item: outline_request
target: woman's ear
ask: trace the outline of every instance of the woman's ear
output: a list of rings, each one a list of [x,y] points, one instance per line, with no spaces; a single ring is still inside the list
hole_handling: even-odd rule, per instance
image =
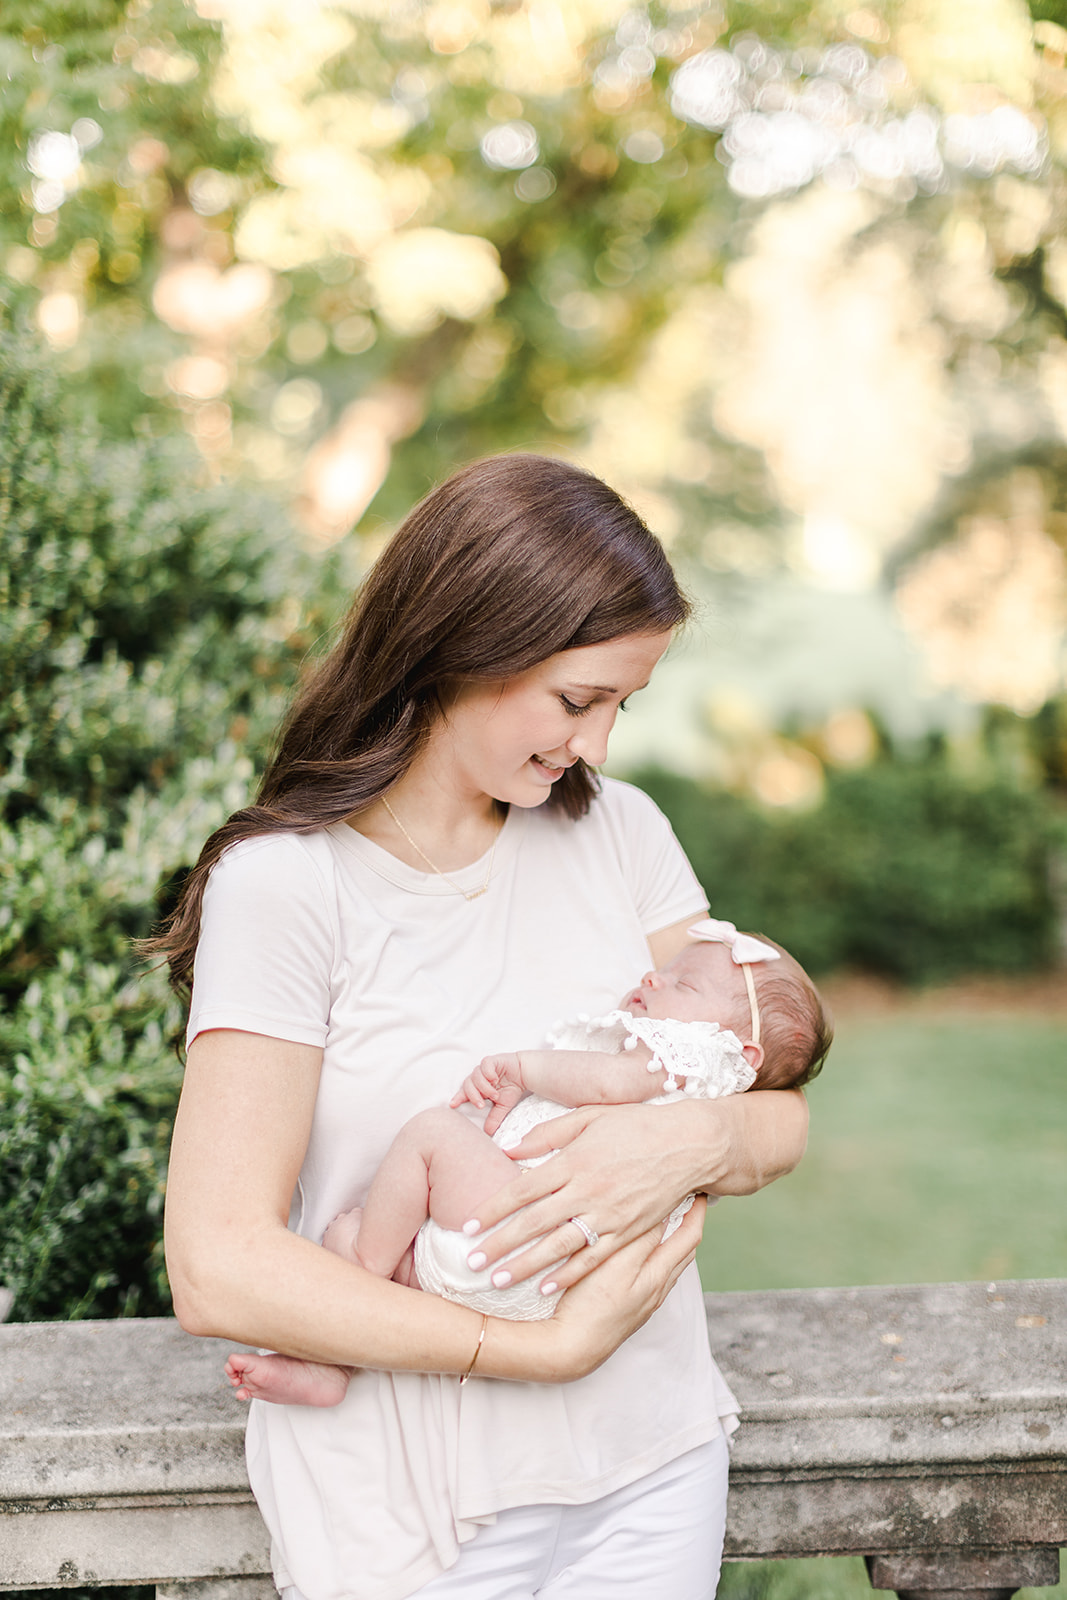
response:
[[[764,1060],[764,1050],[762,1045],[749,1041],[743,1045],[742,1052],[747,1062],[757,1072],[757,1087],[758,1085],[758,1076]]]

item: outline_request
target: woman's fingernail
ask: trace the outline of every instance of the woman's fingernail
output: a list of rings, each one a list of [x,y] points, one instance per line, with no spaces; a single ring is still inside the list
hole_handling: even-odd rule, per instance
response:
[[[498,1148],[506,1152],[516,1148],[522,1141],[522,1136],[510,1134],[498,1141]]]
[[[471,1254],[468,1258],[468,1265],[471,1270],[477,1271],[483,1268],[486,1264],[487,1258],[485,1253],[480,1250]]]
[[[555,1282],[549,1281],[541,1284],[540,1289],[541,1294],[546,1295],[550,1295],[556,1293],[558,1286]]]
[[[508,1286],[512,1280],[512,1274],[504,1268],[492,1274],[491,1280],[494,1286],[498,1288],[503,1288]]]
[[[462,1231],[466,1236],[473,1236],[481,1231],[481,1227],[480,1222],[476,1219],[471,1219],[463,1224]]]

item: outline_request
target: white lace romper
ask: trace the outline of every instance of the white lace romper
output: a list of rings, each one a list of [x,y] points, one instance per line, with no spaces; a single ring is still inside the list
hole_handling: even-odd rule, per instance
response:
[[[547,1037],[551,1048],[616,1054],[642,1043],[650,1050],[649,1072],[664,1070],[668,1074],[663,1093],[645,1103],[666,1104],[686,1098],[716,1098],[747,1090],[757,1075],[744,1056],[741,1042],[733,1032],[711,1022],[636,1017],[626,1011],[616,1010],[596,1019],[584,1015],[558,1026]],[[503,1290],[492,1287],[489,1272],[499,1270],[499,1263],[476,1272],[467,1267],[467,1257],[488,1234],[473,1237],[442,1228],[431,1220],[426,1222],[415,1239],[415,1267],[421,1288],[479,1311],[513,1320],[538,1320],[551,1316],[561,1296],[540,1294],[541,1274]],[[572,1108],[529,1094],[510,1111],[493,1137],[497,1145],[511,1144],[545,1122],[568,1113]],[[694,1202],[691,1194],[666,1219],[663,1238],[673,1232]],[[550,1158],[547,1154],[515,1163],[525,1170]]]

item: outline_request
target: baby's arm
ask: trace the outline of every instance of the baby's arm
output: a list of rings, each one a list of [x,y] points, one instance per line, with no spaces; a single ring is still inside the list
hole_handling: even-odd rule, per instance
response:
[[[652,1052],[638,1041],[634,1048],[618,1053],[569,1050],[523,1050],[519,1054],[523,1082],[527,1091],[570,1107],[597,1104],[624,1104],[646,1101],[663,1092],[667,1074],[663,1069],[647,1070]]]
[[[567,1107],[595,1104],[623,1104],[648,1100],[663,1092],[667,1074],[661,1069],[647,1070],[651,1052],[639,1041],[634,1049],[619,1053],[542,1049],[495,1055],[485,1058],[465,1082],[452,1101],[453,1107],[467,1101],[481,1109],[487,1099],[492,1105],[485,1122],[485,1132],[492,1134],[524,1093],[533,1093]]]

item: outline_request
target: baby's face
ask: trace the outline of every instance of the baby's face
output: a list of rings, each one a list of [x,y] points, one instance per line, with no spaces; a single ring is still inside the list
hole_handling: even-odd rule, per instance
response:
[[[622,1000],[622,1009],[653,1018],[716,1022],[737,1032],[743,1040],[748,1037],[750,1011],[743,972],[733,961],[728,946],[701,941],[684,950],[663,968],[646,973],[640,984]]]

